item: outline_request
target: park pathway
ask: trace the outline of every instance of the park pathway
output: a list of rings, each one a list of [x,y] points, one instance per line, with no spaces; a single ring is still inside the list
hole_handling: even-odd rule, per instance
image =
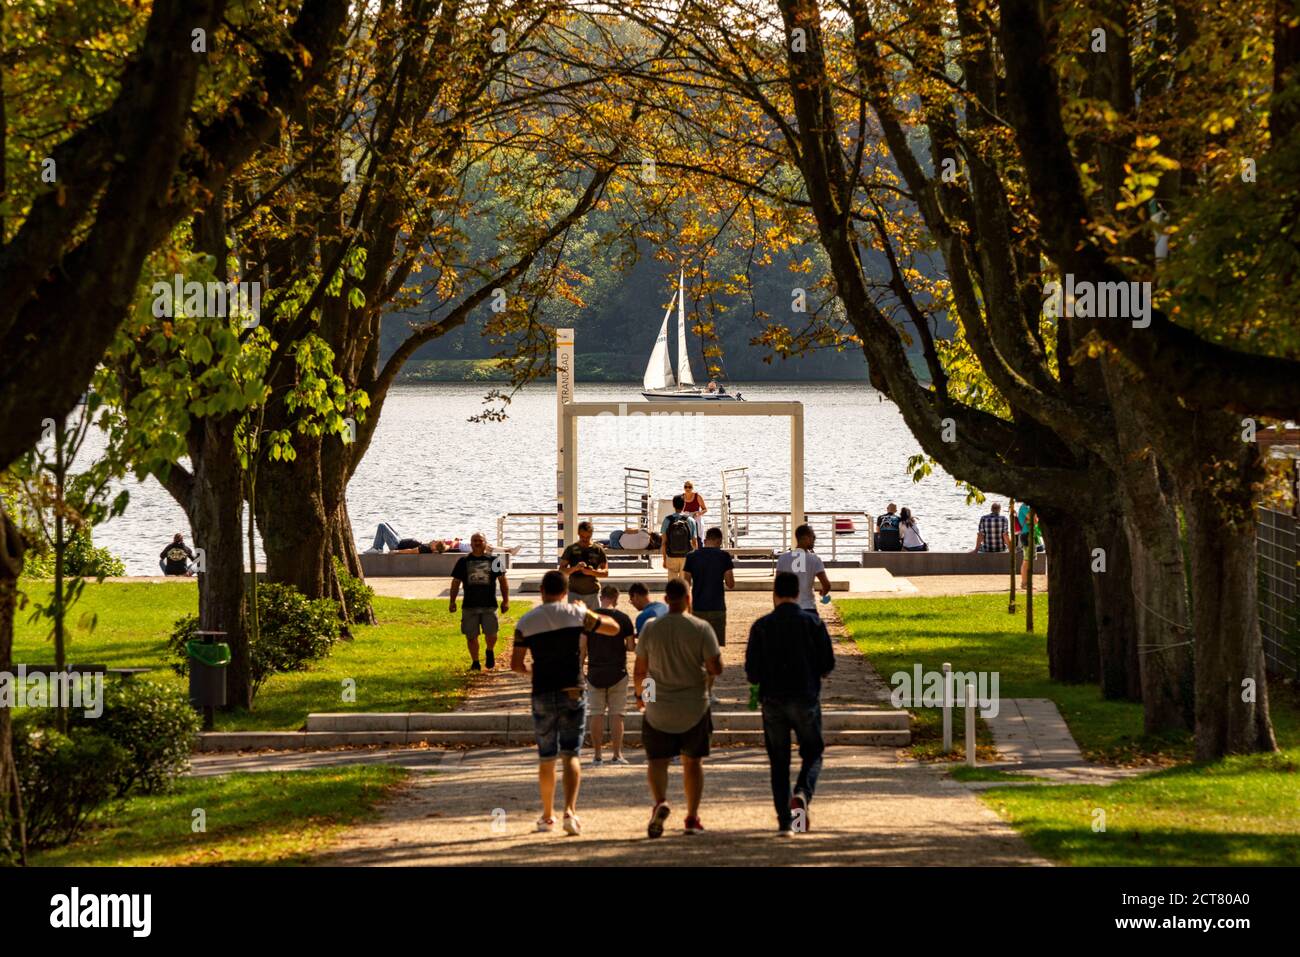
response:
[[[766,753],[756,748],[716,748],[707,761],[702,836],[688,837],[681,832],[684,805],[679,767],[670,772],[669,800],[675,809],[664,838],[653,842],[644,837],[649,805],[643,752],[628,748],[629,765],[592,768],[585,750],[579,809],[585,832],[578,838],[534,831],[538,807],[535,749],[519,747],[439,751],[437,759],[423,762],[377,821],[350,829],[320,862],[331,865],[783,865],[1018,865],[1043,863],[1008,825],[964,788],[954,788],[942,768],[918,764],[888,747],[830,746],[811,813],[811,832],[789,840],[776,837]],[[823,689],[825,711],[888,707],[888,689],[844,630],[833,604],[821,607],[834,641],[836,667]],[[749,688],[743,674],[745,642],[751,622],[772,608],[769,594],[737,592],[728,595],[729,620],[723,672],[715,687],[721,712],[746,709]],[[462,710],[528,712],[528,678],[508,672],[509,640],[502,639],[496,672],[476,676]]]

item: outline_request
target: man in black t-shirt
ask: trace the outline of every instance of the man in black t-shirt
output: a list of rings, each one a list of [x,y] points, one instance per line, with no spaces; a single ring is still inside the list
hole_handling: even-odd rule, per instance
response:
[[[602,755],[605,715],[609,713],[613,757],[612,764],[629,764],[622,751],[628,685],[627,654],[635,650],[635,629],[629,616],[616,608],[620,594],[616,585],[606,584],[600,591],[601,606],[596,613],[605,618],[612,618],[620,624],[618,634],[611,636],[589,633],[586,642],[587,679],[590,699],[591,737],[594,752],[593,767],[603,764]]]
[[[539,787],[543,811],[537,822],[537,831],[550,832],[554,826],[555,763],[558,754],[563,760],[564,830],[573,836],[582,833],[576,813],[576,801],[580,783],[579,753],[585,730],[588,699],[580,666],[586,649],[586,633],[616,635],[620,625],[612,618],[604,618],[582,605],[567,601],[567,580],[561,571],[553,570],[544,574],[541,585],[542,603],[521,617],[516,626],[511,664],[514,673],[530,674],[525,657],[531,653],[531,708],[539,756]]]
[[[597,607],[601,578],[608,576],[607,556],[602,546],[592,542],[593,527],[589,521],[581,521],[577,528],[578,540],[567,547],[560,556],[559,569],[567,573],[569,578],[568,587],[570,600],[583,602],[593,609]]]
[[[194,561],[196,556],[184,542],[184,536],[180,533],[176,533],[171,544],[164,548],[160,554],[160,566],[164,574],[170,576],[190,575],[190,562]]]
[[[505,612],[509,610],[509,594],[503,557],[488,554],[484,535],[475,532],[470,539],[471,551],[459,558],[452,572],[449,612],[455,614],[458,594],[462,584],[465,590],[461,627],[471,658],[471,671],[480,671],[478,635],[481,629],[486,642],[486,666],[489,671],[495,668],[494,650],[498,635],[496,589],[499,584],[501,595],[500,611]]]

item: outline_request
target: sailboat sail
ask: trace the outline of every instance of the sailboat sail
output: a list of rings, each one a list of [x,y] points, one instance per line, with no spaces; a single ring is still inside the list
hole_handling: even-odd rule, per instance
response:
[[[647,390],[661,390],[675,385],[668,349],[668,325],[672,310],[672,302],[667,309],[658,336],[643,377],[643,387]]]
[[[695,382],[687,349],[687,335],[684,302],[684,269],[679,277],[679,288],[677,296],[678,308],[678,382],[683,387],[695,386]]]

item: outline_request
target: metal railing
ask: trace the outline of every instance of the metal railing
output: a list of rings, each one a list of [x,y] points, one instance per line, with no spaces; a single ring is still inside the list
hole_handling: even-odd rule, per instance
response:
[[[862,552],[871,546],[870,517],[863,511],[841,510],[806,512],[806,520],[817,534],[816,552],[824,561],[860,563]],[[557,520],[555,512],[526,512],[501,515],[497,521],[497,543],[510,548],[519,548],[513,557],[516,564],[552,564],[558,560],[559,549],[555,547]],[[725,543],[730,548],[785,550],[793,545],[793,530],[788,512],[761,511],[731,513],[737,526],[745,529],[745,533]],[[624,512],[579,511],[578,519],[592,522],[594,541],[604,541],[614,530],[626,528]],[[706,529],[716,522],[711,513],[705,516],[703,524]],[[610,556],[617,556],[617,549]]]
[[[1256,534],[1258,590],[1258,612],[1263,647],[1269,670],[1294,677],[1300,674],[1300,606],[1297,602],[1300,585],[1300,555],[1297,548],[1298,522],[1292,514],[1259,507],[1256,514]]]

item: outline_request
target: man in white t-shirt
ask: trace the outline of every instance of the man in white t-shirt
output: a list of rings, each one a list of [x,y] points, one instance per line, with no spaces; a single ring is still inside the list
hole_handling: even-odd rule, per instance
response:
[[[777,558],[776,572],[791,572],[798,576],[800,585],[798,604],[802,608],[817,615],[817,603],[813,596],[813,579],[817,578],[823,600],[827,600],[831,589],[830,581],[825,571],[825,565],[813,551],[815,543],[815,534],[811,527],[805,524],[799,526],[795,533],[796,547],[783,553]]]

